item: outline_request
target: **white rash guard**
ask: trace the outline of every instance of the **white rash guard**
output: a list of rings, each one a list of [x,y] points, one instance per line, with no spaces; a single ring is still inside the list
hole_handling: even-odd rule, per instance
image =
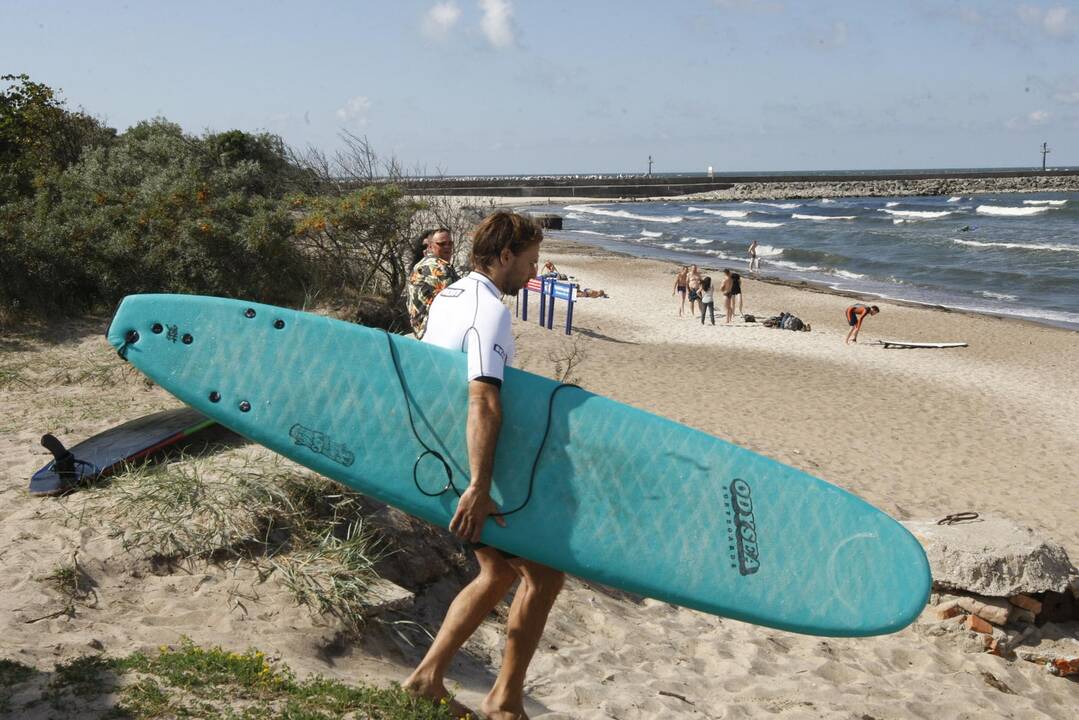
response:
[[[502,303],[502,293],[487,276],[473,272],[442,290],[430,305],[427,327],[421,342],[468,353],[468,381],[483,378],[501,384],[505,368],[511,364],[515,350],[509,309]]]

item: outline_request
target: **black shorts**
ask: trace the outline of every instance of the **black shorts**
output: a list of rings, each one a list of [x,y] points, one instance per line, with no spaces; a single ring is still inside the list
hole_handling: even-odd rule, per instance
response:
[[[474,552],[479,549],[491,547],[483,543],[479,542],[474,543],[470,542],[466,542],[464,546]],[[493,548],[497,550],[504,559],[516,559],[520,557],[497,548]]]
[[[696,301],[700,299],[699,292],[690,288],[688,298],[690,302]]]

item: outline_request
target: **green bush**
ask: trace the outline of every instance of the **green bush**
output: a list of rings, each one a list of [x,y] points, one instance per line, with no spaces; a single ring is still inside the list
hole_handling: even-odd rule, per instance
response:
[[[126,294],[153,292],[207,294],[289,305],[325,293],[324,299],[368,309],[357,313],[363,320],[386,327],[407,326],[402,302],[416,214],[423,206],[406,198],[398,187],[383,182],[350,193],[321,165],[302,162],[275,136],[234,130],[195,137],[163,119],[142,122],[118,136],[86,114],[66,111],[52,90],[23,76],[3,76],[9,85],[0,94],[0,320],[82,311],[115,304]]]
[[[32,195],[36,180],[49,172],[66,168],[78,160],[86,147],[110,144],[116,132],[83,112],[71,112],[65,109],[53,90],[45,85],[33,82],[25,75],[3,75],[0,80],[7,85],[0,90],[0,205]]]
[[[220,135],[202,139],[186,136],[177,125],[157,120],[138,124],[109,145],[89,148],[74,166],[41,177],[35,196],[0,207],[0,258],[7,276],[0,290],[0,299],[10,310],[38,313],[83,309],[103,303],[114,304],[126,294],[144,292],[200,293],[288,303],[298,297],[307,274],[307,261],[290,240],[294,224],[283,201],[256,192],[285,182],[280,167],[264,173],[262,161],[233,154],[222,160]],[[256,140],[254,147],[270,147]]]

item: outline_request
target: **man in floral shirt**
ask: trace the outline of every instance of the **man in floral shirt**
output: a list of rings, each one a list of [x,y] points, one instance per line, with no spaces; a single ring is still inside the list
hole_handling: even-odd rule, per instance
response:
[[[451,263],[453,252],[453,241],[447,228],[440,228],[429,233],[426,238],[426,247],[424,256],[414,267],[409,279],[407,302],[411,325],[417,339],[421,339],[425,331],[429,308],[435,297],[446,287],[460,279],[460,275]]]

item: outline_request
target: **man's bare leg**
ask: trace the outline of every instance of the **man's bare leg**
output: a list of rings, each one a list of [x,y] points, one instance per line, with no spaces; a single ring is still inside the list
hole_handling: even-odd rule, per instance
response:
[[[481,710],[491,720],[524,720],[523,687],[528,666],[539,644],[549,613],[564,582],[564,573],[527,560],[511,560],[523,577],[511,607],[507,627],[507,637],[501,670],[494,686],[481,705]]]
[[[430,648],[419,665],[402,686],[411,693],[437,701],[449,696],[444,684],[444,676],[455,654],[509,590],[518,577],[518,572],[495,548],[486,547],[475,550],[480,567],[480,571],[477,577],[460,591],[449,607],[445,618]],[[454,706],[452,710],[457,714],[463,714],[467,708]]]

